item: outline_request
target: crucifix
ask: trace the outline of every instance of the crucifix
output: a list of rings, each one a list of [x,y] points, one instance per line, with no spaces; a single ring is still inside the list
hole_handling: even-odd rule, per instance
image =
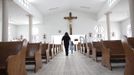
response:
[[[72,14],[73,13],[69,12],[69,16],[68,17],[64,17],[65,20],[66,18],[69,22],[69,30],[71,36],[72,34],[72,21],[73,19],[77,19],[77,15],[76,17],[72,16]]]

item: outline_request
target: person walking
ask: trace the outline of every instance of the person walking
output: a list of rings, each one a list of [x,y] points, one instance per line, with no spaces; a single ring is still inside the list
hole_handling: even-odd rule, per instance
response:
[[[73,41],[70,41],[70,45],[71,55],[72,53],[73,55],[74,45]]]
[[[68,52],[69,47],[68,49],[69,45],[69,41],[71,40],[69,35],[66,31],[63,37],[62,36],[62,41],[64,41],[65,53],[67,57],[68,55],[69,50]]]

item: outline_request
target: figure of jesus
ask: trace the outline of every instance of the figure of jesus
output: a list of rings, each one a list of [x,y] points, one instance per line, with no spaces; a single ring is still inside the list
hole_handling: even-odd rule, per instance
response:
[[[72,34],[72,21],[73,19],[77,19],[77,15],[76,17],[72,16],[72,13],[70,12],[68,17],[64,17],[65,20],[66,18],[69,22],[69,30],[71,36]]]

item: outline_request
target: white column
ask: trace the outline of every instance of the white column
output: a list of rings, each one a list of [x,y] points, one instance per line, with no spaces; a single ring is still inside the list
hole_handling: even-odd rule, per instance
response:
[[[130,18],[132,31],[132,35],[134,38],[134,0],[129,0],[129,4],[130,14]]]
[[[32,21],[33,19],[32,15],[28,15],[29,19],[29,42],[32,42]]]
[[[2,0],[2,41],[8,41],[8,2],[7,4],[8,0]]]
[[[111,32],[110,28],[111,30],[110,25],[110,16],[111,12],[107,12],[106,14],[105,12],[106,17],[106,21],[107,29],[107,36],[109,41],[110,39],[110,33],[111,35],[110,30]]]

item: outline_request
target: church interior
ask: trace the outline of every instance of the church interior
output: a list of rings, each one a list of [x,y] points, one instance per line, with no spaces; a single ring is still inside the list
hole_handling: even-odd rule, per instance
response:
[[[134,16],[134,0],[0,0],[0,75],[134,75]],[[62,39],[66,32],[69,34],[70,40],[68,40],[68,47],[67,51],[69,56],[66,56],[66,49],[64,46],[66,41]],[[74,42],[71,44],[70,42]]]

